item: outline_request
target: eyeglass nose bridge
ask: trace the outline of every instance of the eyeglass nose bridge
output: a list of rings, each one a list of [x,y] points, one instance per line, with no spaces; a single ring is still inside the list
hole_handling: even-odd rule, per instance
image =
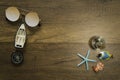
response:
[[[26,14],[30,12],[31,11],[26,9],[20,8],[17,9],[20,11],[20,14],[25,16]]]
[[[16,8],[19,10],[20,14],[19,19],[23,22],[21,23],[25,23],[25,18],[26,14],[30,12],[31,11],[21,8]]]

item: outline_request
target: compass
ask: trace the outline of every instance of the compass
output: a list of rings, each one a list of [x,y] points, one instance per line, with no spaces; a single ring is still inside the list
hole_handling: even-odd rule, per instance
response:
[[[16,52],[12,52],[11,57],[11,61],[12,63],[18,65],[16,64],[21,64],[23,61],[24,57],[23,56],[23,52],[21,51],[14,51]]]

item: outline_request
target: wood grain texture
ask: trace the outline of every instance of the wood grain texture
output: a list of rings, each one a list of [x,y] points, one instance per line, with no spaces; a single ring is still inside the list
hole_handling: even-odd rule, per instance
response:
[[[118,80],[120,79],[119,74],[120,71],[119,66],[120,66],[119,59],[120,59],[119,54],[120,50],[119,49],[120,45],[112,45],[114,44],[107,45],[106,51],[107,50],[114,54],[114,58],[108,61],[104,61],[105,67],[104,71],[102,71],[96,74],[93,72],[91,68],[96,63],[89,63],[90,70],[88,71],[86,71],[84,65],[78,68],[77,65],[81,60],[77,55],[78,51],[79,52],[83,55],[85,55],[87,50],[89,49],[87,44],[71,43],[50,43],[32,44],[28,44],[26,48],[25,49],[24,58],[24,63],[20,66],[15,66],[11,64],[10,59],[11,51],[13,51],[13,47],[12,44],[14,43],[0,43],[3,45],[0,45],[2,54],[0,54],[1,58],[0,59],[0,65],[1,63],[0,70],[0,78],[3,80],[22,80],[20,79],[29,80],[27,79],[31,80],[35,79],[36,80],[42,79],[43,80],[80,80],[98,80],[98,79],[102,80],[106,79],[107,80],[114,80],[114,79]],[[89,58],[96,59],[96,52],[92,50]]]
[[[19,0],[0,0],[0,79],[3,80],[41,80],[95,80],[120,80],[119,71],[120,73],[120,60],[119,62],[120,56],[120,26],[120,0],[60,0]],[[16,32],[19,27],[21,23],[20,21],[13,23],[10,22],[6,20],[4,12],[7,7],[9,7],[10,6],[14,6],[31,11],[35,11],[39,14],[41,19],[42,19],[40,27],[32,28],[26,26],[27,32],[27,41],[26,45],[24,49],[24,63],[20,66],[15,66],[11,64],[10,58],[11,52],[15,50],[14,45],[14,40]],[[91,63],[89,64],[90,70],[86,72],[84,65],[78,68],[76,65],[82,60],[77,56],[78,51],[79,52],[84,55],[85,55],[88,49],[89,49],[88,42],[89,38],[95,35],[99,35],[104,37],[106,41],[106,47],[107,48],[103,49],[108,51],[114,55],[114,58],[108,61],[104,61],[105,67],[104,71],[99,72],[101,73],[96,74],[93,72],[91,68],[96,63]],[[90,58],[94,59],[98,59],[96,57],[96,51],[91,50],[91,53]]]

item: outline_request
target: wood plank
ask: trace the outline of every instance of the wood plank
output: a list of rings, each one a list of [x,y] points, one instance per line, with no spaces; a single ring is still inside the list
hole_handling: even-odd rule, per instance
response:
[[[35,0],[31,1],[27,0],[22,2],[23,1],[18,1],[18,2],[13,0],[13,1],[9,3],[7,2],[8,0],[2,1],[4,0],[1,0],[0,2],[1,7],[0,8],[1,13],[0,14],[1,15],[0,18],[1,20],[0,25],[0,42],[10,42],[14,41],[14,36],[17,30],[21,23],[21,22],[14,23],[10,23],[6,21],[4,14],[4,10],[9,6],[11,5],[19,7],[25,9],[36,11],[40,16],[42,20],[41,28],[32,29],[27,27],[28,42],[33,43],[37,42],[38,43],[45,42],[49,43],[50,42],[54,43],[66,42],[74,42],[74,43],[78,42],[83,43],[87,43],[90,37],[96,35],[100,35],[104,37],[107,41],[109,43],[120,43],[120,36],[119,38],[120,32],[120,26],[119,28],[120,20],[120,15],[119,17],[120,11],[120,7],[119,3],[120,1],[118,0],[113,1],[109,0],[68,0],[70,1],[62,0],[63,1],[53,0],[55,1],[48,0],[42,1],[44,0],[39,1]]]
[[[95,80],[102,79],[100,80],[107,79],[105,80],[114,79],[118,80],[120,79],[119,75],[120,69],[119,70],[120,63],[119,65],[120,53],[119,55],[120,50],[119,49],[120,45],[115,44],[108,44],[106,50],[110,51],[114,56],[114,58],[108,61],[104,61],[105,67],[104,71],[102,71],[97,74],[93,72],[91,67],[96,64],[94,63],[89,63],[90,70],[88,71],[87,72],[84,65],[83,65],[80,67],[75,66],[82,60],[77,56],[77,54],[78,52],[82,54],[82,55],[86,55],[86,51],[89,49],[88,44],[72,43],[49,43],[31,44],[27,44],[25,49],[24,56],[24,62],[21,66],[17,66],[17,67],[11,64],[10,59],[11,51],[14,50],[12,43],[1,43],[0,48],[1,53],[0,56],[0,65],[1,63],[0,70],[0,78],[4,80],[20,80],[22,79],[27,80],[25,79],[33,80],[33,79],[37,80],[41,79],[42,80],[56,80],[54,79],[61,80],[74,80],[72,79],[81,80],[87,80],[92,79],[90,80]],[[96,56],[97,55],[95,51],[91,50],[91,54],[89,58],[93,59],[97,59]]]

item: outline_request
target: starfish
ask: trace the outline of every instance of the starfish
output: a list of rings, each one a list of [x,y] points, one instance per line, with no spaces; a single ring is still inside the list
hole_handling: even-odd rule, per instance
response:
[[[86,65],[86,69],[89,70],[88,62],[96,62],[96,60],[88,59],[89,53],[90,55],[90,50],[88,50],[86,57],[85,57],[78,53],[78,56],[82,58],[84,60],[76,66],[78,66],[78,67],[82,65],[84,62]]]

